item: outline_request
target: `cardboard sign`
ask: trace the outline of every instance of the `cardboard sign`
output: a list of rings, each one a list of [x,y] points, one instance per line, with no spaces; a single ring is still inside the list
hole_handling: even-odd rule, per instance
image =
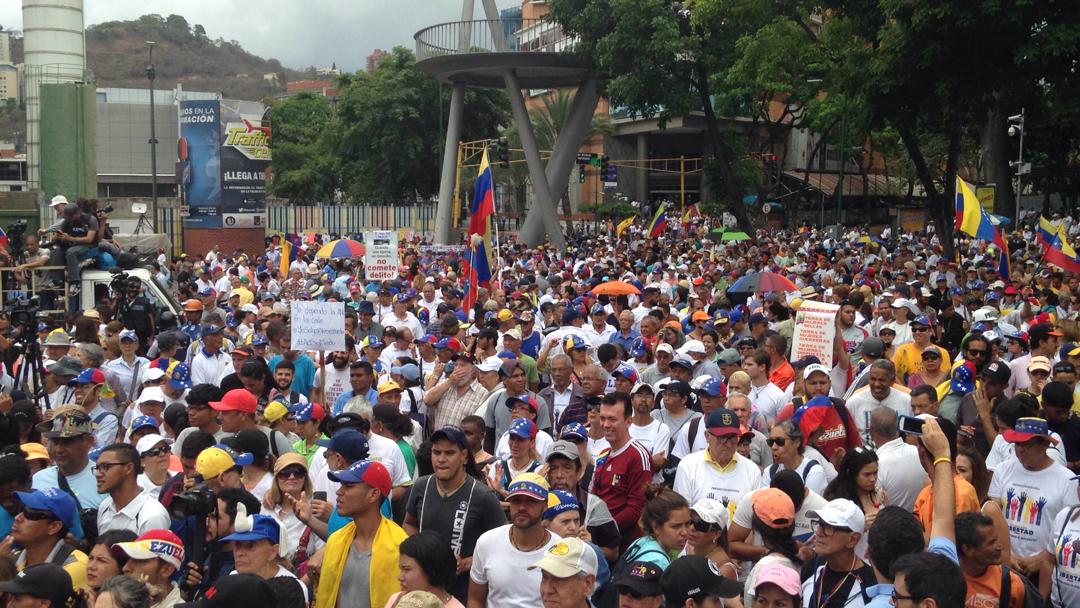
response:
[[[834,343],[836,332],[836,316],[840,308],[839,305],[806,300],[802,303],[796,315],[791,352],[791,361],[812,355],[818,357],[824,366],[831,369],[834,365],[833,356]]]
[[[344,302],[326,302],[293,300],[290,304],[291,320],[291,348],[300,351],[345,351],[345,313]]]
[[[399,258],[397,233],[393,231],[382,230],[365,232],[365,275],[367,280],[372,281],[392,280],[396,278],[400,264]]]

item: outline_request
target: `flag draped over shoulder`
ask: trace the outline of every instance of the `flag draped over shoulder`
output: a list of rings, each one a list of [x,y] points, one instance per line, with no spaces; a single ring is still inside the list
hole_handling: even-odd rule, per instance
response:
[[[478,287],[490,287],[492,261],[490,257],[492,251],[491,222],[495,210],[492,174],[486,149],[482,157],[473,197],[471,204],[468,231],[469,242],[465,262],[467,288],[462,305],[463,310],[468,311],[476,302],[478,295]]]
[[[1000,253],[998,273],[1004,281],[1010,281],[1009,253],[1008,245],[1002,234],[987,212],[983,209],[970,184],[957,176],[955,202],[956,225],[963,232],[975,238],[989,242],[998,247]]]
[[[1075,250],[1070,244],[1064,229],[1063,222],[1055,223],[1041,216],[1036,238],[1044,247],[1044,260],[1069,272],[1080,273],[1080,261]]]
[[[616,237],[620,238],[623,232],[632,225],[636,217],[632,215],[623,220],[617,225],[616,230]]]
[[[667,220],[665,210],[663,205],[660,205],[648,227],[647,232],[649,238],[656,238],[666,229]]]

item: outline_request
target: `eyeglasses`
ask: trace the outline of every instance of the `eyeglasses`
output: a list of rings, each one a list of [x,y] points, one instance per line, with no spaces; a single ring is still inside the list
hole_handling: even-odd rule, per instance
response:
[[[918,333],[929,331],[929,328],[924,326],[914,326],[910,328],[912,332],[920,332]]]
[[[277,473],[276,477],[281,480],[292,478],[302,479],[307,476],[307,472],[302,469],[286,469]]]
[[[117,466],[122,466],[131,463],[125,462],[115,462],[111,463],[105,462],[107,463],[98,463],[92,466],[92,473],[96,474],[100,471],[102,474],[106,474],[113,468]]]
[[[718,443],[723,444],[733,444],[737,443],[738,439],[738,435],[727,435],[725,436],[714,436],[714,438]]]
[[[50,511],[30,509],[23,509],[22,514],[24,519],[32,521],[43,521],[45,520],[58,521],[58,518]]]
[[[785,438],[769,438],[765,440],[769,447],[776,446],[780,447],[784,447],[786,443],[787,439]]]
[[[892,602],[895,604],[896,602],[904,600],[913,601],[918,601],[925,598],[915,596],[911,596],[901,595],[894,589],[891,595]]]
[[[163,446],[161,447],[152,449],[147,451],[140,456],[145,457],[155,457],[161,455],[167,455],[171,453],[171,446]]]
[[[811,525],[812,530],[818,537],[830,537],[839,532],[851,533],[852,531],[846,528],[833,526],[819,520],[812,520]]]
[[[966,352],[967,356],[972,357],[984,357],[988,355],[988,351],[980,349],[976,350],[968,349]]]
[[[699,519],[691,519],[691,524],[696,531],[701,532],[713,532],[718,531],[721,529],[719,525]]]
[[[1048,377],[1051,374],[1048,371],[1039,369],[1040,370],[1034,370],[1028,371],[1029,375]]]

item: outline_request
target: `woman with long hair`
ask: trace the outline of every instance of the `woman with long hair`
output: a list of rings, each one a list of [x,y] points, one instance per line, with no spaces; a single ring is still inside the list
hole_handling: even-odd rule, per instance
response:
[[[888,504],[888,496],[877,484],[878,472],[878,458],[875,451],[862,446],[855,446],[846,453],[838,471],[837,477],[832,480],[826,488],[823,497],[829,500],[844,498],[852,501],[864,512],[867,530],[871,526],[881,508]],[[855,549],[856,555],[861,557],[866,556],[867,538],[865,534],[859,541]]]
[[[386,604],[386,608],[391,608],[396,605],[402,595],[415,591],[424,591],[436,595],[446,608],[465,608],[448,590],[455,586],[457,561],[447,541],[440,534],[430,531],[422,531],[405,539],[399,546],[399,582],[401,591],[392,595]]]
[[[399,404],[378,404],[373,407],[371,422],[371,432],[387,438],[395,442],[401,452],[412,477],[416,477],[416,456],[412,444],[407,440],[415,431],[410,415],[401,413]]]
[[[986,467],[984,460],[974,447],[969,447],[960,448],[956,456],[955,464],[956,472],[975,488],[981,508],[981,513],[993,520],[996,534],[999,541],[1002,546],[1002,554],[1007,560],[1011,554],[1011,542],[1008,526],[999,502],[989,498],[987,492],[992,474]]]
[[[145,583],[132,577],[120,574],[112,576],[103,583],[96,597],[94,608],[149,608],[152,602],[149,589]]]
[[[313,489],[312,481],[309,476],[307,458],[297,453],[285,453],[277,459],[274,466],[274,479],[262,502],[262,513],[276,518],[287,530],[287,541],[286,552],[295,568],[299,571],[310,556],[316,552],[324,543],[312,530],[297,517],[296,510],[299,502],[303,500],[311,500]]]
[[[685,498],[672,490],[658,484],[651,484],[645,487],[646,503],[639,520],[644,535],[630,544],[621,559],[627,562],[644,561],[653,563],[662,569],[666,569],[674,558],[683,550],[687,543],[691,519],[690,507]]]
[[[119,552],[115,554],[111,552],[111,547],[117,543],[134,541],[137,536],[132,530],[112,530],[99,535],[88,553],[88,557],[86,565],[86,575],[88,587],[93,591],[101,592],[107,581],[122,574],[122,570],[127,560],[126,554]]]
[[[706,497],[694,504],[690,510],[690,525],[686,553],[706,557],[715,564],[722,575],[732,579],[738,579],[738,565],[728,554],[727,532],[729,517],[729,511],[720,501]]]

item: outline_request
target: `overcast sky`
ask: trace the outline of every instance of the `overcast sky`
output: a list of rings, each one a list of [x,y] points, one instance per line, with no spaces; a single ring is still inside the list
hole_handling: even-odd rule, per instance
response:
[[[86,26],[112,20],[130,20],[144,14],[180,14],[192,24],[202,24],[210,38],[236,39],[248,51],[265,58],[277,58],[288,67],[299,69],[309,66],[325,67],[336,61],[339,68],[351,71],[364,68],[367,54],[377,48],[388,50],[395,46],[414,48],[413,34],[418,30],[437,23],[460,20],[462,2],[458,0],[263,0],[256,2],[248,0],[84,0]],[[0,23],[7,29],[22,29],[21,3],[17,0],[0,0]],[[500,8],[521,4],[516,0],[495,0]],[[475,2],[477,19],[482,13],[481,2]]]

